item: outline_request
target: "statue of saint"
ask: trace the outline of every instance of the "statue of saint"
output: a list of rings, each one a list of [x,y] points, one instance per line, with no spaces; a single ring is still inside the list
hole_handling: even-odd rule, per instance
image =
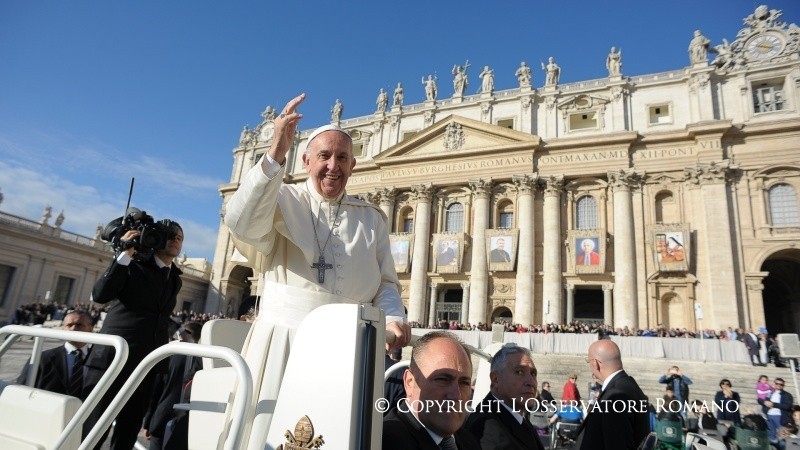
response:
[[[525,62],[522,60],[520,67],[516,70],[515,74],[518,79],[520,87],[531,87],[532,72],[530,66],[527,66]]]
[[[40,223],[47,224],[47,223],[52,215],[52,207],[48,205],[48,206],[45,207],[42,218],[41,217]]]
[[[404,97],[403,87],[399,81],[394,91],[393,96],[393,106],[402,106]]]
[[[554,57],[549,57],[547,66],[542,62],[542,68],[546,73],[546,81],[545,86],[556,86],[558,83],[560,75],[560,68],[554,61]]]
[[[343,111],[343,106],[340,100],[336,98],[336,101],[334,105],[331,110],[332,116],[331,114],[332,123],[336,123],[340,122]]]
[[[691,41],[688,49],[690,56],[690,61],[692,64],[705,63],[707,62],[707,56],[708,48],[710,44],[710,40],[703,36],[700,30],[695,30],[693,39]]]
[[[275,111],[273,107],[269,106],[267,106],[265,110],[261,113],[261,115],[264,120],[264,122],[267,122],[274,121],[275,117]]]
[[[485,66],[483,70],[479,75],[482,80],[482,93],[491,93],[494,88],[494,79],[493,70],[490,69],[489,66]]]
[[[424,83],[425,89],[426,99],[429,101],[434,101],[437,96],[437,90],[436,79],[438,78],[432,75],[428,75],[427,81],[423,76],[422,81],[423,85]]]
[[[455,64],[451,72],[454,77],[453,81],[454,91],[454,96],[463,96],[466,91],[468,84],[468,79],[466,71],[469,66],[468,60],[463,67]]]
[[[63,211],[64,210],[62,210],[57,217],[55,221],[55,226],[57,227],[61,227],[65,219],[65,217]]]
[[[388,95],[385,90],[381,88],[378,96],[376,102],[377,108],[377,112],[381,112],[385,111],[388,104]]]
[[[615,47],[612,47],[607,57],[606,64],[607,70],[608,68],[609,77],[621,75],[621,48],[618,52]]]

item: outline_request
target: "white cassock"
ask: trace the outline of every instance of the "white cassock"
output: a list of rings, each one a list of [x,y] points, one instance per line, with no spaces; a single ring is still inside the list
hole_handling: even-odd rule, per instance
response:
[[[322,305],[332,303],[367,303],[382,308],[386,314],[386,323],[406,320],[398,289],[399,283],[391,254],[386,217],[378,207],[343,194],[330,202],[317,193],[310,179],[301,185],[282,184],[283,167],[270,177],[264,174],[260,160],[245,176],[236,192],[226,206],[225,221],[233,236],[238,250],[256,271],[263,271],[262,298],[257,317],[243,351],[255,381],[263,379],[261,386],[255,386],[259,406],[257,422],[265,421],[268,426],[272,414],[269,410],[278,394],[293,332],[308,312]],[[324,282],[318,282],[319,271],[311,265],[320,261],[320,247],[324,260],[333,267],[324,271]],[[319,346],[335,345],[321,329]]]

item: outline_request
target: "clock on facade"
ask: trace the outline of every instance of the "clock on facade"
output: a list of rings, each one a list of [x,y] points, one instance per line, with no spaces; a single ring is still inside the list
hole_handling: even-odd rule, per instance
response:
[[[783,48],[784,43],[782,38],[775,34],[769,33],[765,33],[750,39],[746,46],[748,56],[753,59],[766,60],[776,56],[780,53]]]

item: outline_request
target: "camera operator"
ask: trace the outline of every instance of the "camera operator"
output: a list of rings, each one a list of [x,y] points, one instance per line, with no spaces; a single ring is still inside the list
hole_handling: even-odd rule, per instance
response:
[[[142,246],[149,228],[129,229],[122,228],[112,242],[121,251],[92,289],[93,302],[111,305],[99,333],[122,336],[128,343],[129,355],[123,369],[87,420],[84,430],[89,430],[98,420],[140,361],[150,352],[169,341],[169,331],[170,315],[177,303],[177,295],[182,285],[180,277],[181,272],[172,261],[180,254],[184,237],[183,231],[178,223],[167,220],[156,225],[161,231],[162,237],[152,249]],[[136,442],[152,392],[155,373],[151,370],[117,416],[110,446],[112,450],[130,450]],[[113,358],[114,350],[107,346],[98,346],[86,362],[88,385],[94,387],[109,366]],[[106,437],[107,432],[95,448],[99,449]]]

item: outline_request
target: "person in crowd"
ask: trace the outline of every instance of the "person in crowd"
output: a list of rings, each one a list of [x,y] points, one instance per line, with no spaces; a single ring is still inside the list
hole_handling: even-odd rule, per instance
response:
[[[90,391],[85,389],[84,376],[85,369],[84,364],[91,350],[92,346],[80,341],[69,340],[59,347],[43,351],[40,358],[40,362],[33,387],[57,393],[76,397],[84,401]],[[76,310],[67,313],[62,322],[62,329],[70,331],[93,332],[92,318],[87,312]],[[17,381],[21,384],[25,384],[31,369],[31,365],[26,363]]]
[[[760,356],[759,339],[757,334],[751,329],[743,335],[743,341],[750,357],[752,365],[756,366],[757,365],[762,366],[767,364],[765,362],[761,361]]]
[[[602,384],[602,391],[597,400],[597,408],[591,408],[583,423],[578,448],[582,450],[635,450],[650,431],[650,423],[648,411],[648,400],[634,379],[624,371],[619,347],[612,340],[604,339],[596,341],[590,345],[586,360],[594,374]],[[612,405],[621,401],[631,406],[616,411]]]
[[[537,406],[537,371],[530,350],[512,343],[503,345],[492,358],[490,372],[490,391],[469,417],[465,427],[478,439],[483,450],[543,449],[536,429],[527,418],[528,410]]]
[[[145,256],[135,254],[139,251],[132,245],[120,252],[94,286],[92,294],[93,301],[100,304],[112,303],[99,333],[122,336],[128,344],[129,354],[122,370],[86,421],[86,426],[93,427],[140,361],[149,353],[169,341],[170,316],[177,303],[177,296],[182,286],[181,272],[173,261],[180,254],[184,238],[183,229],[176,221],[163,221],[170,232],[164,248],[156,250]],[[137,440],[152,391],[153,381],[156,373],[165,370],[165,364],[156,369],[150,371],[117,415],[116,422],[110,444],[110,450],[130,450]],[[87,387],[96,385],[111,363],[114,352],[113,347],[99,346],[88,357],[86,363],[86,381]],[[121,243],[132,243],[141,236],[139,230],[127,230],[121,238]],[[96,448],[100,448],[105,438],[104,434]]]
[[[769,399],[774,389],[769,382],[769,376],[761,374],[756,384],[756,397],[760,404],[765,400]],[[767,410],[766,406],[762,406],[764,414]]]
[[[674,389],[671,385],[667,385],[665,390],[665,394],[662,398],[661,403],[657,409],[659,413],[663,412],[667,412],[678,413],[681,411],[681,405],[679,401],[675,398]]]
[[[600,393],[602,388],[602,385],[594,374],[592,374],[591,379],[588,384],[589,402],[592,402],[596,400]]]
[[[576,373],[571,373],[568,379],[565,383],[562,391],[562,395],[561,400],[571,402],[580,403],[581,397],[577,385],[577,381],[578,377]]]
[[[404,347],[410,339],[410,331],[398,290],[399,283],[390,250],[388,222],[379,207],[347,195],[346,185],[356,163],[351,135],[337,125],[324,125],[308,135],[302,160],[309,178],[302,184],[283,183],[287,155],[295,140],[298,123],[303,116],[297,109],[307,97],[303,93],[288,102],[275,120],[274,137],[270,148],[242,179],[238,189],[226,205],[224,221],[230,230],[238,253],[235,257],[263,272],[263,292],[267,292],[253,326],[260,333],[291,332],[309,312],[322,305],[334,303],[369,304],[381,308],[386,315],[387,350]],[[272,345],[266,357],[266,376],[280,378],[284,372],[286,347]],[[278,385],[259,392],[259,402],[277,400]],[[370,230],[370,239],[363,239],[363,230]]]
[[[480,445],[473,435],[463,427],[467,414],[467,406],[472,394],[472,365],[468,350],[456,336],[447,331],[433,331],[419,338],[413,345],[409,368],[404,372],[403,380],[407,398],[384,417],[382,444],[384,450],[436,449],[461,450],[481,449]]]
[[[554,424],[559,422],[576,424],[581,422],[584,416],[584,412],[582,408],[579,404],[572,404],[568,402],[562,401],[553,415],[549,420],[549,424]]]
[[[716,393],[714,398],[714,402],[716,410],[716,417],[718,421],[731,421],[734,426],[739,426],[741,422],[740,409],[740,405],[741,401],[740,396],[737,392],[732,390],[732,385],[730,379],[722,379],[719,384],[721,390]]]
[[[774,382],[775,391],[770,396],[769,400],[763,400],[759,399],[758,403],[768,408],[766,414],[770,442],[774,444],[778,443],[777,433],[779,428],[784,424],[789,423],[792,419],[792,411],[793,399],[792,395],[784,390],[785,381],[781,378],[776,378]]]
[[[542,401],[547,402],[548,405],[552,405],[554,401],[554,397],[550,391],[551,386],[549,381],[543,381],[541,385],[540,394]]]
[[[676,399],[681,403],[681,415],[686,419],[686,410],[685,406],[689,401],[689,387],[693,382],[688,376],[684,375],[678,366],[673,366],[668,369],[667,373],[659,378],[659,383],[671,385]]]
[[[693,402],[691,409],[694,415],[694,420],[687,421],[688,424],[692,424],[687,427],[688,431],[697,432],[700,430],[707,430],[716,431],[717,429],[718,421],[710,411],[707,405],[701,400],[698,399]]]
[[[173,355],[168,358],[169,367],[167,374],[159,374],[154,384],[153,395],[144,422],[145,435],[149,441],[149,450],[175,449],[175,450],[188,448],[188,416],[186,411],[175,411],[174,405],[180,403],[188,403],[191,384],[194,374],[202,368],[202,358],[185,355]],[[194,343],[199,342],[201,336],[202,326],[199,322],[187,322],[180,327],[177,333],[181,342]]]

